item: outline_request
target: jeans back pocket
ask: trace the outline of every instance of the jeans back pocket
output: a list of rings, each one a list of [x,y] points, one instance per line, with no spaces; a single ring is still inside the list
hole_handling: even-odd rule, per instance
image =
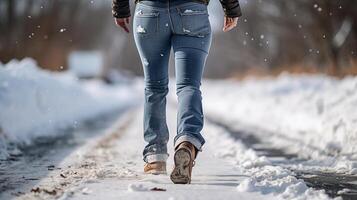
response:
[[[211,32],[210,22],[208,17],[209,17],[206,5],[198,3],[195,3],[195,5],[178,8],[178,10],[182,23],[182,33],[188,35],[200,37],[204,37],[205,36]]]
[[[134,31],[139,35],[145,35],[155,33],[158,31],[159,27],[159,11],[153,10],[149,8],[142,6],[139,5],[141,4],[137,4],[137,6],[135,10],[134,23]]]

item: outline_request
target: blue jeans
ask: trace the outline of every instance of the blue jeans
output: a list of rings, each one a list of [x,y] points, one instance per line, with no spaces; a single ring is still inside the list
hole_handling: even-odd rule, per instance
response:
[[[177,134],[174,140],[175,148],[183,141],[191,142],[199,152],[205,141],[201,134],[204,120],[203,118],[202,101],[200,86],[204,67],[211,43],[212,35],[206,5],[185,0],[174,1],[166,0],[159,1],[142,1],[136,4],[133,26],[134,38],[138,49],[144,70],[145,84],[144,127],[144,138],[147,144],[143,152],[143,158],[145,162],[149,162],[166,161],[168,157],[167,147],[167,143],[169,139],[169,133],[166,121],[166,97],[168,93],[168,65],[170,52],[172,46],[174,52],[175,60],[176,92],[178,99],[177,126]]]

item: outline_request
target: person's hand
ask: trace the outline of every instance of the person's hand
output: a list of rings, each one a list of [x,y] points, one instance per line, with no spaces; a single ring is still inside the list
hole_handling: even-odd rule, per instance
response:
[[[130,17],[125,17],[127,18],[115,18],[115,22],[117,26],[123,28],[128,34],[129,32],[128,26],[130,21]]]
[[[235,27],[237,26],[238,18],[239,17],[232,18],[228,17],[224,17],[224,24],[223,31],[226,32],[230,31],[231,30]]]

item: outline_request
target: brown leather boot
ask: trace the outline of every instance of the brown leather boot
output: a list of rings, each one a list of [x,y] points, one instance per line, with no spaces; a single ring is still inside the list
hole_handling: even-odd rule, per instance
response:
[[[144,172],[148,174],[158,175],[161,174],[167,174],[166,169],[166,162],[163,162],[159,161],[161,162],[146,163],[144,166]]]
[[[174,159],[174,168],[170,176],[171,179],[173,183],[178,184],[190,184],[191,182],[191,178],[192,168],[194,165],[194,160],[196,157],[196,149],[192,143],[188,142],[183,142],[181,143],[180,143],[175,152]]]

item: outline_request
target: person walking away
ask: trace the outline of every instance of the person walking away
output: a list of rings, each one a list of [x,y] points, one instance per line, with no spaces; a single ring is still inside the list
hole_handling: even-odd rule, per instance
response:
[[[200,88],[202,75],[211,44],[212,35],[207,8],[209,0],[135,0],[136,6],[133,21],[133,32],[136,45],[143,65],[145,88],[144,117],[143,123],[144,127],[144,139],[147,143],[143,151],[143,160],[145,161],[144,172],[150,174],[166,174],[166,162],[168,158],[167,145],[169,138],[169,133],[166,121],[166,97],[168,93],[168,64],[171,48],[173,49],[175,59],[176,91],[178,99],[177,126],[177,134],[174,139],[174,168],[170,176],[174,184],[186,184],[191,183],[192,168],[198,153],[202,150],[205,140],[201,132],[204,120],[202,105],[202,98]],[[227,32],[235,27],[241,14],[240,6],[238,0],[220,0],[225,14],[223,31]],[[113,15],[117,25],[129,33],[130,12],[129,0],[113,0]]]

